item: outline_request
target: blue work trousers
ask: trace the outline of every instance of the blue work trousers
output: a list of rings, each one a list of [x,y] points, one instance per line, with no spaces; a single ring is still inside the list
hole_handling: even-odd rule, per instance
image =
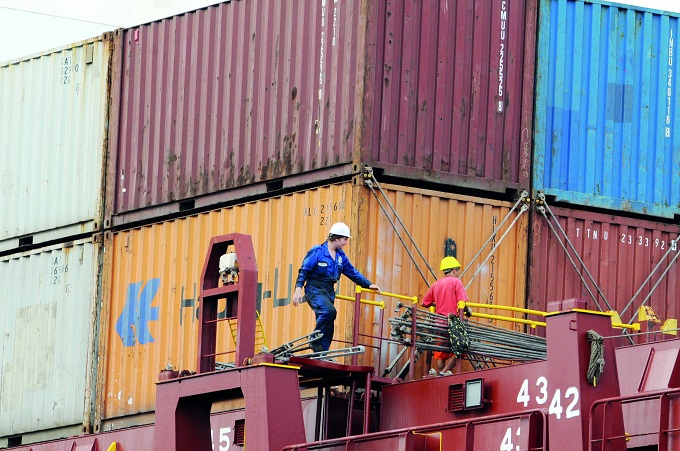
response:
[[[324,335],[318,342],[326,352],[330,347],[334,332],[334,322],[337,315],[337,311],[334,305],[335,294],[333,285],[329,286],[310,285],[308,282],[305,288],[305,296],[308,303],[315,313],[316,319],[316,323],[315,330],[319,330]]]

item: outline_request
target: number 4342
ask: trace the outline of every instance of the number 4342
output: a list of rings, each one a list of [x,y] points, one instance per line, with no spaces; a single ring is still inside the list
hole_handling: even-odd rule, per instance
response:
[[[561,419],[564,411],[566,419],[579,416],[581,411],[576,408],[579,401],[579,392],[577,388],[572,386],[567,388],[564,394],[565,403],[568,402],[565,413],[562,404],[562,392],[559,388],[555,390],[551,399],[548,411],[548,415],[555,415],[558,420]],[[546,404],[549,398],[548,386],[548,382],[546,378],[542,376],[537,379],[535,384],[538,392],[535,397],[535,401],[539,406]],[[529,382],[526,378],[522,384],[517,397],[517,402],[527,407],[531,399],[529,392]]]

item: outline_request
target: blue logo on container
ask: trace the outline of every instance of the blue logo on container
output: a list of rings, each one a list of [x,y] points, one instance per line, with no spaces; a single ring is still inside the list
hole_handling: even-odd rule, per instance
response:
[[[148,322],[158,320],[159,314],[159,307],[150,307],[158,290],[160,282],[160,278],[155,278],[148,281],[142,290],[143,282],[133,283],[129,285],[127,295],[126,303],[124,308],[116,323],[116,331],[123,341],[124,346],[134,346],[136,343],[143,344],[154,342],[154,338],[151,335],[148,326]]]

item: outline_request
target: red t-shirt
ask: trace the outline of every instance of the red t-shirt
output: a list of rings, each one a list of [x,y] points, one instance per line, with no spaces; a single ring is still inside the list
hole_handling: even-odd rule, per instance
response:
[[[451,276],[445,276],[434,283],[423,298],[422,302],[423,306],[427,307],[434,303],[436,306],[436,313],[446,315],[457,312],[457,302],[469,300],[462,281],[458,278]]]

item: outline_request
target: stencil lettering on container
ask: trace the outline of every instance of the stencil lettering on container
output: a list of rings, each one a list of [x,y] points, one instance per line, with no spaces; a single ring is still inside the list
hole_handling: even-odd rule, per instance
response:
[[[507,33],[507,23],[508,17],[507,4],[506,0],[501,2],[500,23],[500,40],[501,40],[499,52],[498,82],[498,89],[497,112],[501,114],[504,110],[504,104],[503,100],[504,92],[504,67],[506,47],[505,41]]]
[[[128,347],[133,346],[138,343],[143,344],[151,343],[155,341],[149,330],[149,321],[157,321],[159,318],[159,307],[152,307],[151,305],[158,291],[160,283],[160,277],[149,280],[145,285],[144,282],[131,283],[128,287],[126,302],[124,309],[117,321],[115,329],[122,341],[124,346]]]

